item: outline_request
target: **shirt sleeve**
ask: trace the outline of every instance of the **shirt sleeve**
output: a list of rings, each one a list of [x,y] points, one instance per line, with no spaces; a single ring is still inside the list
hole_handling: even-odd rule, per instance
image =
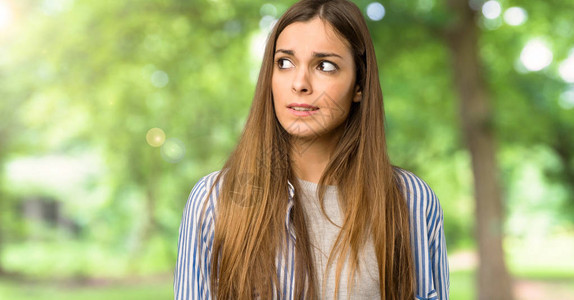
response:
[[[429,233],[430,237],[429,238],[430,242],[429,246],[430,262],[432,266],[434,285],[437,292],[438,299],[443,300],[449,300],[449,269],[447,255],[446,243],[443,224],[443,212],[437,197],[432,193],[434,199],[435,199],[434,203],[431,207],[430,213],[427,217],[437,223],[436,224]]]
[[[174,272],[174,300],[202,299],[210,299],[210,283],[212,248],[214,232],[214,204],[218,191],[217,186],[213,189],[213,193],[208,197],[209,192],[217,173],[216,172],[202,178],[193,188],[188,198],[183,214],[181,224],[179,228],[178,249],[177,261]]]
[[[415,299],[422,300],[449,300],[449,274],[446,245],[443,224],[443,212],[437,197],[429,186],[422,180],[412,173],[404,170],[398,170],[398,176],[402,184],[410,215],[411,245],[414,260],[416,285]]]

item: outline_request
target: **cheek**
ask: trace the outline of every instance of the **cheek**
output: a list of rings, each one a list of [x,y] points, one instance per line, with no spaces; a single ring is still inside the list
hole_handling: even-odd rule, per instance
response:
[[[277,82],[276,78],[274,77],[272,78],[271,87],[271,96],[272,102],[276,116],[279,117],[278,109],[280,106],[282,102],[281,91],[281,87]]]
[[[274,106],[277,107],[281,105],[284,105],[286,100],[288,96],[289,89],[285,86],[285,81],[283,80],[279,80],[277,78],[273,79],[272,78],[271,86],[271,90],[273,102]]]
[[[342,84],[337,86],[332,88],[332,89],[335,93],[337,98],[336,97],[337,104],[348,109],[350,106],[352,101],[355,94],[353,88],[351,87],[347,87]]]
[[[276,77],[274,76],[272,77],[271,86],[271,90],[273,98],[277,98],[278,95],[280,95],[280,87],[277,81],[278,81]]]

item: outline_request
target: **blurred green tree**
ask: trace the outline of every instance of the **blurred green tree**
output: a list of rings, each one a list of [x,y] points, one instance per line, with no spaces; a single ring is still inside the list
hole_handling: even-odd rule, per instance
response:
[[[293,1],[280,1],[271,3],[227,0],[73,1],[10,1],[13,12],[13,28],[0,34],[0,164],[24,157],[57,153],[68,155],[89,153],[101,159],[103,174],[87,184],[86,191],[103,199],[86,210],[86,199],[75,194],[61,195],[59,200],[77,209],[67,211],[84,227],[86,240],[120,252],[128,249],[134,270],[141,268],[140,259],[152,244],[164,244],[163,268],[168,270],[175,254],[176,233],[187,192],[199,177],[220,168],[242,128],[252,95],[260,59],[258,55],[268,27]],[[568,219],[574,214],[574,120],[572,113],[572,84],[559,77],[558,65],[568,57],[574,35],[569,25],[573,4],[565,0],[540,2],[498,1],[502,12],[493,19],[485,18],[481,10],[484,1],[476,0],[456,2],[469,16],[466,20],[444,1],[423,0],[411,1],[390,0],[383,3],[386,11],[381,21],[367,21],[376,46],[386,107],[390,152],[394,163],[420,174],[439,193],[446,216],[445,228],[450,247],[473,242],[473,192],[485,187],[471,171],[483,165],[483,159],[474,157],[466,147],[477,139],[460,130],[460,123],[470,121],[491,139],[490,164],[498,156],[502,171],[500,181],[496,169],[486,177],[494,185],[502,185],[501,195],[488,198],[512,213],[525,205],[518,190],[523,164],[533,163],[559,191],[556,199],[539,204]],[[13,240],[11,229],[18,225],[10,215],[20,198],[31,191],[10,189],[11,182],[0,185],[0,250]],[[520,59],[526,45],[534,38],[544,39],[553,51],[554,63],[538,71],[527,71]],[[468,100],[464,93],[474,93],[476,88],[482,89],[484,103],[490,106],[477,122],[460,112],[459,99]],[[528,14],[526,22],[518,27],[503,22],[507,8],[520,5]],[[494,213],[494,233],[503,234],[503,209]],[[456,62],[457,55],[472,55],[478,66],[470,67]],[[467,38],[473,38],[470,48],[456,47]],[[371,1],[354,1],[366,12]],[[472,75],[468,87],[461,80]],[[561,205],[569,206],[572,210],[561,210]]]

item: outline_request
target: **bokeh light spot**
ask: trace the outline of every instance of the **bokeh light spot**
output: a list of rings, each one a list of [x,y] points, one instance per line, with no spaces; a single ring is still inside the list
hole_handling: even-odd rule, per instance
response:
[[[277,15],[277,9],[274,5],[270,3],[265,3],[267,4],[263,4],[260,9],[260,13],[262,17],[265,16],[269,16],[276,17]]]
[[[169,138],[164,143],[161,148],[161,154],[164,159],[165,160],[171,163],[175,163],[181,160],[184,156],[186,151],[185,146],[181,141],[175,138]]]
[[[224,24],[224,30],[229,34],[233,36],[237,35],[237,34],[241,33],[242,28],[241,23],[237,20],[230,20]]]
[[[255,61],[260,62],[262,57],[263,57],[267,39],[267,34],[263,32],[259,32],[251,37],[250,46],[250,52],[252,57]],[[256,76],[258,76],[259,70],[260,69],[253,69],[257,72]]]
[[[569,89],[562,93],[559,99],[559,104],[563,109],[567,109],[568,110],[574,108],[574,86],[571,86]]]
[[[482,12],[485,18],[492,19],[498,18],[501,14],[502,10],[500,3],[497,1],[492,0],[484,3],[482,7]]]
[[[158,128],[153,128],[149,130],[148,131],[146,135],[146,140],[149,145],[153,147],[159,147],[163,145],[165,141],[166,136],[164,131],[162,129]]]
[[[553,59],[553,54],[551,50],[541,41],[536,39],[528,42],[526,46],[523,49],[520,55],[520,60],[525,67],[529,71],[537,71],[541,70],[550,65]]]
[[[44,14],[50,16],[56,15],[62,13],[71,9],[74,3],[74,0],[44,0],[41,6],[41,9]]]
[[[386,12],[384,7],[381,3],[377,2],[372,2],[374,3],[370,3],[367,7],[367,15],[370,19],[374,21],[378,21],[384,18]]]
[[[9,26],[12,22],[12,13],[10,8],[7,4],[0,0],[0,31],[4,28]]]
[[[488,30],[495,30],[499,28],[502,24],[503,22],[501,18],[490,19],[484,18],[481,23],[482,27]]]
[[[259,23],[259,26],[261,30],[267,33],[268,32],[272,29],[275,24],[277,20],[272,16],[267,15],[262,17]]]
[[[567,59],[562,62],[559,67],[559,73],[561,77],[565,82],[574,83],[574,51],[573,49]]]
[[[167,73],[163,71],[159,70],[157,70],[152,73],[151,78],[151,82],[154,86],[158,88],[162,88],[166,86],[169,82],[169,77]]]
[[[527,15],[526,10],[520,7],[511,7],[506,10],[503,16],[504,19],[506,23],[512,26],[518,26],[524,23],[527,19]]]

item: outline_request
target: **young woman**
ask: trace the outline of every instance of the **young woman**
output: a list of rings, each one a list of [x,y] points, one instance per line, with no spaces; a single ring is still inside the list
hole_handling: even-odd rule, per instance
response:
[[[364,18],[357,6],[346,0],[304,0],[293,5],[277,22],[268,40],[250,113],[237,147],[221,171],[203,177],[192,190],[184,212],[179,234],[178,255],[174,285],[175,299],[441,299],[448,299],[449,282],[442,212],[437,197],[423,181],[411,173],[391,165],[386,150],[383,104],[374,49]]]

